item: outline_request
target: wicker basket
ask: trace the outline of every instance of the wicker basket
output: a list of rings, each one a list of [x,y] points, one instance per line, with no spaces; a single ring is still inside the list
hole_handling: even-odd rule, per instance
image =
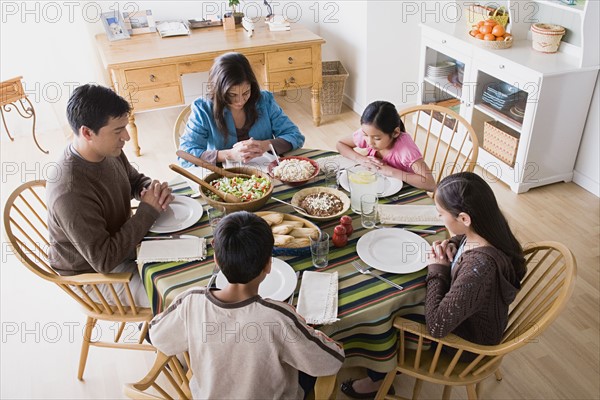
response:
[[[339,114],[341,111],[345,82],[349,75],[343,66],[340,61],[328,61],[322,62],[323,78],[323,84],[321,96],[322,112],[327,115],[332,114]]]
[[[536,23],[531,26],[532,42],[533,49],[545,53],[554,53],[558,51],[560,44],[562,38],[566,32],[565,28],[559,25],[540,23]]]
[[[507,164],[512,167],[514,166],[518,147],[520,134],[496,121],[486,121],[484,124],[484,135],[483,148],[490,153]]]
[[[478,39],[469,34],[469,36],[472,40],[474,42],[478,45],[485,48],[493,50],[507,49],[513,46],[513,37],[511,36],[506,37],[503,41],[490,41]]]
[[[471,4],[467,7],[466,18],[466,23],[469,30],[473,25],[477,25],[480,21],[484,21],[490,19],[495,21],[504,27],[506,27],[509,21],[509,15],[504,7],[496,8],[485,6],[478,4]]]

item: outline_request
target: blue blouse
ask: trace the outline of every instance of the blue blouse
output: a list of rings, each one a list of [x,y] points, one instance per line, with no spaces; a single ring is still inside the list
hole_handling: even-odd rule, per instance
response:
[[[227,107],[224,111],[226,125],[229,131],[226,143],[222,134],[217,127],[213,114],[213,101],[203,98],[199,98],[191,105],[191,113],[186,125],[185,131],[180,140],[180,149],[200,158],[206,150],[215,150],[230,149],[237,141],[237,136],[232,114]],[[276,102],[272,93],[262,90],[256,105],[258,114],[258,119],[250,129],[248,133],[249,137],[259,140],[264,140],[276,138],[280,138],[290,143],[293,149],[302,148],[305,138],[300,132],[298,128],[287,116]],[[180,163],[185,167],[193,166],[189,162],[179,159]]]

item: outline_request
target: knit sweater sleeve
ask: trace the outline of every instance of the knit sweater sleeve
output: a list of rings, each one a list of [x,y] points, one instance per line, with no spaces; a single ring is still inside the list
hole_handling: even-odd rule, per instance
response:
[[[124,153],[122,152],[120,157],[123,162],[130,183],[131,189],[131,198],[136,198],[134,199],[140,200],[140,194],[143,189],[150,184],[152,180],[148,177],[136,170],[129,162],[126,157]]]
[[[485,255],[478,252],[469,251],[464,253],[455,266],[456,272],[454,281],[451,280],[450,267],[438,264],[429,265],[429,271],[426,279],[427,285],[427,291],[425,305],[425,311],[426,323],[429,333],[436,338],[444,337],[455,330],[461,323],[478,311],[483,301],[484,296],[489,292],[488,288],[494,276],[494,269],[489,267],[491,260]]]
[[[137,212],[125,222],[119,231],[112,235],[106,228],[107,224],[101,205],[89,197],[78,193],[69,192],[64,194],[54,202],[54,214],[58,224],[62,229],[67,239],[94,270],[101,273],[109,273],[132,254],[138,244],[160,214],[150,204],[140,203]]]

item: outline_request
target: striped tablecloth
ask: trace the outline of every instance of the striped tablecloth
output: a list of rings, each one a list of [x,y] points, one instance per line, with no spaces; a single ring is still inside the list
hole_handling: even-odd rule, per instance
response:
[[[394,316],[410,314],[423,314],[426,269],[405,275],[377,272],[405,288],[401,291],[375,278],[358,273],[351,265],[351,261],[358,259],[356,244],[359,238],[368,231],[361,226],[360,216],[350,210],[346,213],[353,218],[354,231],[345,247],[341,248],[330,246],[329,265],[320,271],[328,272],[337,271],[339,275],[338,315],[340,321],[318,328],[344,344],[346,355],[345,366],[361,366],[384,372],[391,370],[396,364],[397,335],[392,325]],[[206,285],[214,268],[212,247],[208,249],[208,257],[205,261],[160,263],[151,263],[138,266],[154,311],[158,313],[165,309],[177,295],[191,287]],[[379,199],[381,204],[432,204],[432,199],[423,191],[405,184],[400,192],[393,196]],[[292,257],[281,257],[297,271],[314,271],[311,256],[307,255]],[[178,233],[209,237],[212,233],[205,213],[199,222],[191,227]],[[335,156],[336,152],[302,149],[292,153],[318,160]],[[280,184],[275,186],[274,193],[280,199],[289,201],[298,188]],[[270,200],[262,210],[273,210],[298,215],[291,207]],[[435,229],[438,233],[433,235],[421,234],[428,242],[444,238],[445,228],[440,226],[417,226],[423,229]],[[338,220],[317,223],[322,230],[332,235]],[[323,185],[323,175],[301,188]],[[184,184],[173,188],[180,194],[188,193]],[[296,300],[301,282],[298,283],[295,295]]]

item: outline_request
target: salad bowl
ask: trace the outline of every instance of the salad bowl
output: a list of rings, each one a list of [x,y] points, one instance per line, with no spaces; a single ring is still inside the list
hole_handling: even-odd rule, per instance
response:
[[[222,199],[216,200],[208,194],[204,188],[200,188],[200,192],[201,196],[206,202],[212,206],[222,206],[229,213],[237,211],[256,211],[266,204],[269,199],[271,198],[273,190],[273,184],[268,174],[259,170],[259,169],[248,167],[233,167],[227,169],[228,171],[250,175],[254,175],[259,178],[263,178],[269,184],[262,197],[256,199],[234,203],[224,202]],[[212,173],[203,178],[209,185],[213,181],[223,177],[216,173]],[[242,191],[238,193],[234,193],[238,198],[243,198],[244,194]],[[226,188],[221,187],[220,191],[226,191]]]

